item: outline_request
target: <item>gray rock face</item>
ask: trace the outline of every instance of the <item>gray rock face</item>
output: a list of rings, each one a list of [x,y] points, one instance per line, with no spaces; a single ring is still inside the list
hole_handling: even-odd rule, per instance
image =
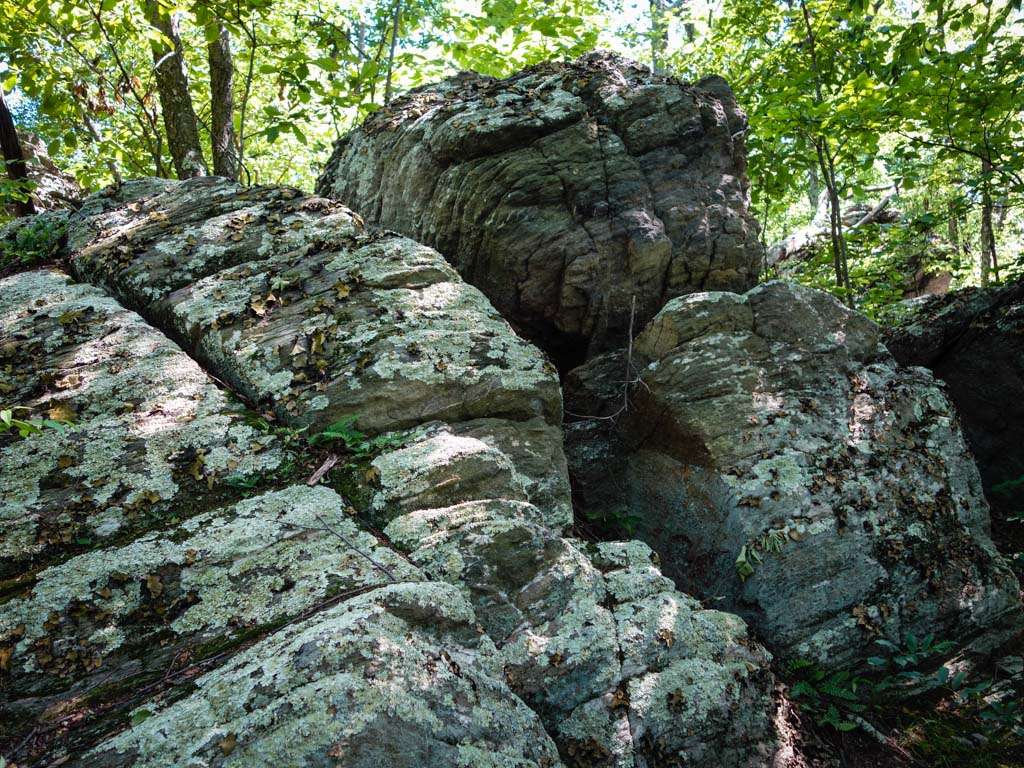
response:
[[[962,290],[951,295],[902,304],[896,325],[885,332],[885,343],[896,359],[905,364],[924,366],[945,383],[950,398],[957,407],[968,442],[977,460],[986,494],[995,516],[1000,522],[1024,508],[1024,445],[1020,438],[1020,425],[1024,423],[1024,280],[1000,288]],[[1009,525],[996,535],[1011,533]],[[1019,541],[1010,545],[1018,552]]]
[[[230,497],[230,480],[277,469],[284,457],[274,438],[247,425],[243,409],[227,397],[198,365],[162,334],[93,287],[74,283],[60,272],[44,271],[18,274],[0,281],[0,398],[17,408],[13,415],[24,420],[58,419],[74,422],[74,429],[45,428],[29,440],[18,440],[12,432],[0,436],[0,579],[23,577],[56,558],[107,542],[127,540],[152,526],[174,522]]]
[[[117,490],[88,496],[87,523],[115,519],[87,539],[24,551],[0,594],[1,740],[18,765],[180,765],[639,766],[683,760],[697,766],[763,766],[773,750],[770,660],[736,616],[703,609],[660,575],[652,551],[637,542],[587,546],[564,535],[572,519],[561,439],[561,396],[555,371],[434,251],[397,235],[364,232],[360,219],[337,203],[280,189],[242,189],[219,178],[179,183],[148,179],[90,198],[68,221],[66,261],[74,274],[113,294],[121,303],[55,272],[28,272],[8,279],[0,296],[0,314],[15,332],[4,396],[41,414],[69,374],[75,387],[58,400],[76,414],[71,430],[0,438],[4,480],[25,497],[9,514],[16,523],[37,513],[64,531],[63,500],[30,462],[49,450],[60,470],[71,470],[62,451],[84,439],[88,457],[140,437],[142,457],[81,475],[79,485]],[[303,439],[340,419],[347,438],[331,446],[343,459],[315,488],[300,483],[328,454]],[[168,476],[166,496],[142,495],[146,524],[132,524],[117,493]],[[167,469],[186,434],[194,438],[185,468],[191,486]],[[215,384],[210,374],[282,426],[269,429]]]
[[[948,400],[926,370],[900,368],[879,344],[878,327],[822,292],[777,282],[762,285],[744,295],[703,292],[671,301],[636,340],[629,377],[638,376],[630,407],[621,413],[626,366],[623,353],[595,359],[569,376],[568,411],[616,418],[568,425],[568,451],[583,507],[594,518],[635,524],[638,534],[660,553],[665,570],[682,587],[746,617],[773,649],[788,657],[807,657],[835,667],[876,655],[875,638],[900,642],[909,632],[990,646],[1023,626],[1017,581],[991,543],[988,514],[977,473]]]
[[[755,224],[747,209],[748,190],[743,143],[746,121],[725,81],[710,77],[691,87],[610,54],[595,52],[570,63],[542,64],[501,81],[468,73],[413,91],[370,117],[362,127],[342,138],[318,183],[318,192],[350,204],[370,221],[392,228],[440,250],[468,281],[481,288],[507,319],[565,363],[626,342],[634,296],[637,328],[650,319],[667,299],[695,290],[744,290],[754,284],[762,257]]]
[[[153,714],[137,726],[101,745],[75,764],[86,766],[128,766],[159,768],[171,765],[257,766],[268,768],[284,765],[342,765],[357,768],[438,766],[499,768],[559,766],[558,753],[533,714],[502,682],[489,640],[476,631],[473,610],[452,586],[423,583],[386,586],[327,610],[309,620],[288,626],[197,681],[193,695]]]

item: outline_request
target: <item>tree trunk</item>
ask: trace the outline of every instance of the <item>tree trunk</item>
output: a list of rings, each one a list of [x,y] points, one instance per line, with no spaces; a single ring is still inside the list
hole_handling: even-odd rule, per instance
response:
[[[391,34],[390,47],[387,67],[384,100],[385,105],[390,103],[392,92],[392,79],[395,55],[398,37],[400,30],[400,22],[402,10],[402,0],[395,0],[395,4]]]
[[[198,130],[198,123],[190,94],[176,17],[167,13],[160,7],[160,0],[145,0],[147,18],[150,24],[165,36],[170,45],[165,41],[152,41],[151,46],[157,86],[169,148],[178,178],[183,179],[205,175],[207,171],[201,148]]]
[[[807,181],[807,194],[813,217],[817,212],[820,199],[820,183],[817,169],[813,165],[808,168]]]
[[[238,179],[238,159],[233,122],[233,63],[229,30],[222,24],[217,24],[216,36],[213,40],[208,39],[208,58],[210,77],[211,115],[211,143],[214,174],[234,180]]]
[[[947,204],[947,213],[948,217],[947,228],[949,242],[955,253],[959,254],[960,248],[960,239],[959,230],[958,211],[955,201],[951,199]]]
[[[984,288],[989,285],[990,279],[989,274],[994,271],[996,279],[998,279],[998,269],[996,259],[996,250],[993,223],[993,204],[990,185],[992,168],[991,161],[982,159],[982,175],[981,244],[979,259],[981,284]]]
[[[650,23],[651,27],[650,35],[651,41],[651,65],[653,73],[660,74],[665,72],[664,60],[668,45],[669,28],[667,14],[667,0],[649,0]]]
[[[814,140],[819,167],[828,195],[831,239],[836,283],[842,290],[846,304],[853,308],[853,296],[849,279],[846,245],[842,228],[842,216],[834,161],[827,137],[823,135]],[[816,104],[824,104],[821,76],[818,62],[815,38],[810,13],[804,0],[799,0],[805,26],[812,71],[814,75]]]
[[[17,183],[27,183],[28,179],[27,169],[13,118],[5,102],[2,88],[0,88],[0,142],[8,176],[13,181]],[[30,198],[23,201],[14,201],[13,208],[17,217],[35,214],[35,206]]]
[[[820,138],[816,143],[819,166],[826,187],[829,212],[830,236],[836,285],[843,292],[845,304],[853,307],[853,298],[849,278],[845,238],[843,232],[841,204],[839,197],[834,167],[830,155],[830,149],[826,138]]]

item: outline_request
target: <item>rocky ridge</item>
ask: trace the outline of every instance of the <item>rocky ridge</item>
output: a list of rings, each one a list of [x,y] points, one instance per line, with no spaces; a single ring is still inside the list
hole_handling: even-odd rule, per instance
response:
[[[58,396],[75,425],[4,441],[0,457],[23,490],[11,519],[57,513],[49,494],[72,494],[102,505],[80,454],[58,455],[40,494],[13,463],[23,454],[76,439],[94,409],[117,441],[141,432],[152,457],[132,476],[147,522],[134,524],[131,489],[122,508],[103,508],[111,523],[74,542],[56,541],[42,557],[33,528],[22,537],[33,544],[6,587],[0,622],[5,723],[22,723],[2,735],[28,765],[69,755],[71,765],[163,765],[215,759],[225,764],[268,765],[305,755],[364,766],[388,759],[399,765],[634,765],[681,757],[696,765],[759,765],[772,751],[770,676],[765,655],[734,616],[704,609],[660,575],[652,552],[640,543],[590,546],[564,536],[571,519],[560,428],[561,400],[556,374],[436,252],[396,235],[365,231],[359,218],[337,203],[280,189],[242,189],[221,179],[139,181],[89,198],[67,224],[67,264],[84,285],[56,272],[26,272],[5,279],[2,311],[23,322],[3,371],[9,390],[33,417]],[[345,431],[349,459],[312,488],[296,477],[295,430],[331,427]],[[179,425],[201,423],[196,407],[223,421],[205,443],[180,444]],[[114,350],[144,358],[141,370],[119,362]],[[249,410],[215,384],[204,367],[238,394]],[[84,392],[55,386],[73,372]],[[35,354],[26,336],[63,355]],[[166,412],[147,396],[183,405]],[[45,726],[30,733],[28,714]],[[267,427],[267,409],[282,427]]]

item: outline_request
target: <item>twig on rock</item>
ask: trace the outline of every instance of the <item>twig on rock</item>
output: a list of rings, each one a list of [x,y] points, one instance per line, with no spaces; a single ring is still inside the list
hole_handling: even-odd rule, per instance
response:
[[[632,297],[626,353],[625,376],[623,383],[622,398],[622,405],[612,414],[600,416],[579,414],[566,410],[567,415],[584,420],[601,420],[614,421],[622,414],[629,411],[630,406],[630,392],[632,387],[638,384],[642,385],[645,389],[649,389],[638,372],[634,376],[634,369],[632,361],[633,355],[633,347],[634,327],[636,311],[636,296],[635,293]]]
[[[323,477],[330,470],[339,462],[339,455],[331,453],[320,466],[310,477],[307,481],[307,485],[311,487],[316,485]]]

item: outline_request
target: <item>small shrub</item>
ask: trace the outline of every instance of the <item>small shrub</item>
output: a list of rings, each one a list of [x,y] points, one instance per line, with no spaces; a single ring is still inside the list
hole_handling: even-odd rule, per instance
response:
[[[57,257],[66,231],[67,216],[66,212],[47,212],[36,216],[16,219],[0,229],[0,271],[13,271],[33,268]]]

